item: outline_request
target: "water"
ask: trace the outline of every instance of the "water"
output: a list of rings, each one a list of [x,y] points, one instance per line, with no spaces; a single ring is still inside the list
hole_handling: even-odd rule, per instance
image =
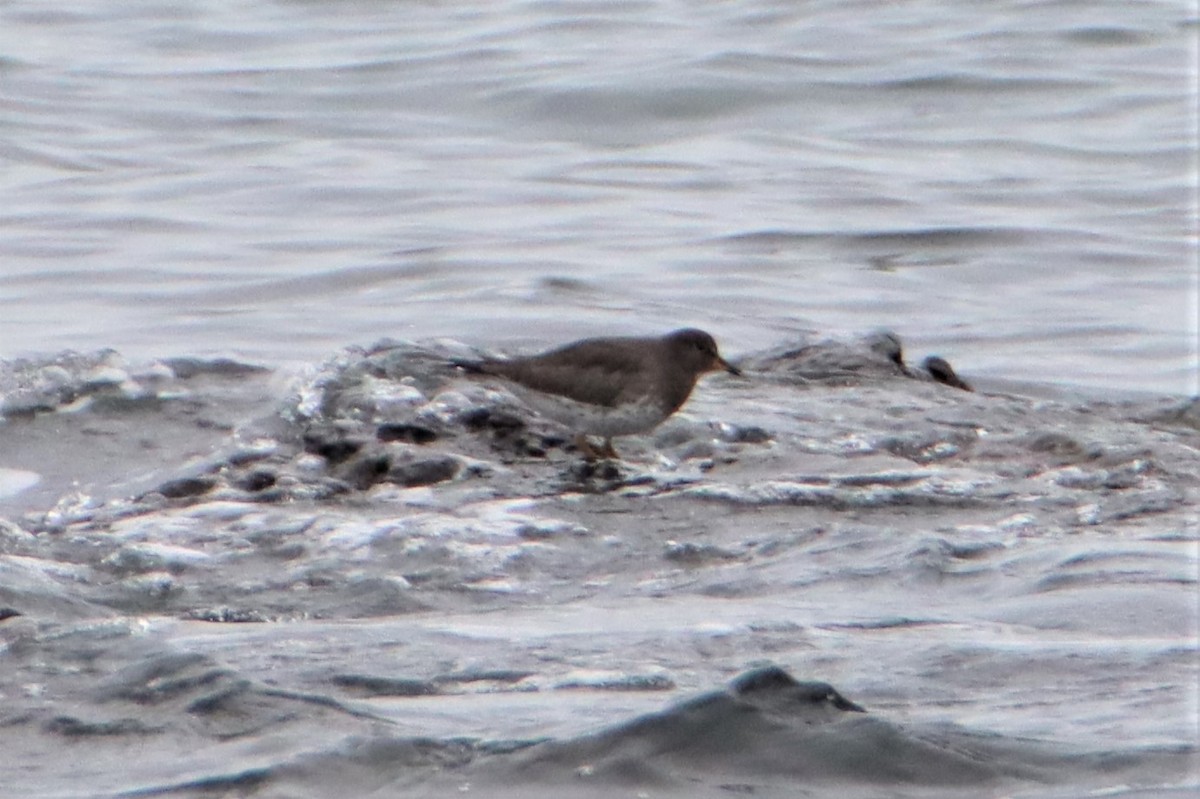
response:
[[[0,341],[7,356],[109,346],[133,358],[222,353],[269,364],[316,361],[339,347],[387,334],[530,345],[602,331],[647,330],[703,322],[735,353],[774,344],[782,331],[855,332],[885,326],[981,375],[1184,394],[1196,392],[1195,10],[1189,3],[638,3],[137,2],[44,4],[15,2],[0,11],[5,207],[0,216]]]
[[[1200,785],[1198,680],[1200,451],[1196,343],[1196,8],[1189,3],[567,2],[16,2],[0,5],[0,678],[0,797],[190,796],[795,797],[1186,796]],[[659,332],[685,324],[707,328],[747,377],[707,376],[683,410],[653,434],[620,439],[621,464],[589,468],[564,444],[569,435],[499,387],[449,370],[445,359],[483,349],[528,350],[600,332]],[[938,352],[978,389],[970,393],[906,375],[858,336],[880,327],[900,333],[910,365]]]
[[[1189,795],[1200,782],[1197,732],[1200,403],[1167,397],[1130,400],[1039,399],[993,390],[970,392],[909,376],[864,342],[795,340],[740,361],[745,377],[709,376],[687,406],[653,435],[621,438],[622,462],[588,467],[567,444],[572,432],[538,416],[503,387],[456,372],[447,361],[462,345],[385,345],[369,353],[346,351],[300,378],[228,362],[172,358],[139,370],[111,352],[8,364],[0,375],[0,442],[0,796],[446,796],[451,795],[593,797],[633,792],[666,797],[793,796],[801,784],[814,795],[927,799],[950,795]]]

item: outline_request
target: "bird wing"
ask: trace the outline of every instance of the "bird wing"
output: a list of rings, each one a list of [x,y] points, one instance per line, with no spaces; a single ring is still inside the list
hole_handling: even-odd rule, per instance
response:
[[[609,340],[590,338],[541,355],[504,361],[488,361],[483,364],[483,370],[487,373],[504,377],[531,389],[570,398],[577,401],[605,407],[615,407],[624,395],[640,393],[651,380],[644,353],[619,348],[615,352]]]

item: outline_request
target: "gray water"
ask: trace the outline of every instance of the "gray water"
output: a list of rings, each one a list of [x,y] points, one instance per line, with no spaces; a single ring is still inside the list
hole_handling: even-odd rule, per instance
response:
[[[865,342],[798,339],[737,359],[745,375],[707,377],[682,411],[651,435],[620,438],[621,462],[588,466],[568,444],[571,431],[540,417],[502,385],[461,375],[447,362],[463,345],[384,343],[370,352],[344,351],[301,380],[231,362],[169,359],[138,370],[111,352],[10,364],[0,375],[0,443],[0,795],[17,797],[176,796],[547,796],[763,797],[1188,796],[1200,786],[1197,734],[1200,402],[1167,397],[1120,401],[1030,398],[980,384],[973,393],[908,374]]]
[[[17,2],[0,3],[0,788],[0,797],[231,796],[762,797],[1189,796],[1199,787],[1200,429],[1196,343],[1196,8],[1192,3],[564,2]],[[447,359],[484,351],[529,351],[590,334],[664,331],[687,324],[709,329],[746,377],[707,376],[682,411],[652,434],[619,439],[619,464],[586,466],[561,429],[502,387],[449,369]],[[975,392],[934,383],[915,366],[930,353],[946,356]],[[883,327],[899,333],[911,368],[902,370],[861,335]]]
[[[812,330],[846,334],[883,326],[980,374],[1182,394],[1196,392],[1196,9],[1188,2],[735,2],[132,2],[18,2],[0,7],[0,186],[0,351],[10,356],[109,346],[132,358],[222,354],[265,363],[312,362],[343,346],[391,336],[435,336],[525,346],[601,332],[658,331],[686,323],[716,328],[732,352],[774,345],[783,333]]]

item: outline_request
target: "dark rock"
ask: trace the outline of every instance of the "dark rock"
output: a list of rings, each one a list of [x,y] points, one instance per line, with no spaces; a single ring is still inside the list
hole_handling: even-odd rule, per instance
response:
[[[893,332],[884,330],[875,332],[865,337],[864,342],[870,352],[881,356],[896,366],[904,374],[908,374],[908,369],[904,362],[902,342],[898,335]]]
[[[563,475],[564,479],[562,490],[586,493],[605,493],[628,485],[625,475],[617,463],[610,461],[579,461],[569,465]]]
[[[430,485],[453,479],[460,471],[460,464],[455,458],[447,456],[438,456],[414,461],[392,464],[388,470],[386,479],[391,482],[408,487]]]
[[[244,466],[250,463],[257,462],[268,458],[272,456],[273,452],[269,451],[250,449],[236,451],[227,457],[227,462],[233,466]]]
[[[248,492],[255,493],[262,491],[275,485],[277,480],[277,476],[274,472],[263,469],[257,469],[246,474],[239,476],[234,482],[235,487]]]
[[[376,452],[367,452],[344,464],[338,469],[336,477],[344,481],[350,486],[359,490],[365,490],[384,479],[392,465],[391,459],[387,454]]]
[[[104,684],[97,688],[98,695],[103,699],[121,699],[147,705],[156,704],[226,679],[231,672],[217,666],[209,657],[195,653],[173,653],[157,656],[124,668]]]
[[[742,673],[735,678],[730,684],[731,691],[738,695],[745,695],[753,692],[765,690],[777,690],[794,687],[799,683],[784,670],[777,666],[767,666]]]
[[[438,439],[438,435],[433,429],[419,425],[398,423],[382,424],[377,429],[376,435],[378,440],[384,442],[393,442],[400,441],[423,445]]]
[[[512,413],[488,408],[477,408],[465,412],[459,417],[459,421],[470,430],[475,431],[489,430],[499,435],[510,434],[514,433],[525,428],[526,424],[524,420]]]
[[[816,681],[798,681],[778,666],[768,666],[740,674],[730,684],[730,689],[737,697],[758,699],[760,695],[768,695],[772,700],[817,705],[827,705],[836,710],[854,712],[866,712],[864,708],[847,699],[828,683]]]
[[[181,478],[168,481],[157,487],[156,491],[169,499],[175,499],[198,496],[206,493],[214,488],[218,482],[215,478],[206,476]]]
[[[304,435],[304,445],[305,451],[324,457],[331,465],[343,462],[356,454],[362,449],[365,442],[346,438],[335,433],[331,436],[311,431]]]
[[[442,675],[435,678],[435,682],[445,684],[483,682],[516,683],[533,676],[536,672],[523,670],[505,669],[485,669],[476,669]]]
[[[202,374],[211,374],[227,376],[235,376],[260,373],[271,371],[263,367],[239,362],[227,358],[205,359],[179,357],[166,359],[162,362],[169,367],[178,379],[187,380]]]
[[[333,684],[370,696],[426,696],[440,693],[436,686],[425,680],[382,677],[356,674],[337,674],[332,679]]]
[[[45,731],[69,737],[96,736],[108,736],[138,734],[139,735],[159,732],[161,728],[152,728],[135,719],[128,718],[109,721],[86,721],[72,716],[57,716],[45,723]]]
[[[218,623],[263,623],[269,621],[268,617],[257,611],[251,610],[242,610],[222,607],[224,608],[194,609],[184,614],[183,618],[193,620]]]
[[[233,701],[241,697],[249,691],[250,683],[246,680],[235,680],[230,684],[224,685],[217,690],[195,699],[186,706],[187,712],[198,715],[210,715],[234,709]]]
[[[1049,454],[1062,463],[1093,461],[1102,457],[1105,453],[1101,447],[1093,445],[1086,445],[1068,435],[1054,431],[1033,434],[1026,440],[1028,449],[1033,452]]]
[[[1080,455],[1083,451],[1083,447],[1074,439],[1062,433],[1049,432],[1035,435],[1028,443],[1028,448],[1035,452],[1046,452],[1063,455]]]
[[[974,389],[959,377],[951,366],[948,361],[938,356],[928,356],[923,363],[923,367],[936,382],[970,392]]]

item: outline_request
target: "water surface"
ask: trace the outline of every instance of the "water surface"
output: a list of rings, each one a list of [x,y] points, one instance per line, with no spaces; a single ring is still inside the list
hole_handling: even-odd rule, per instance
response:
[[[131,357],[224,353],[269,363],[315,360],[344,345],[388,335],[536,344],[600,331],[659,330],[686,323],[715,328],[733,352],[775,344],[780,331],[858,332],[882,325],[989,376],[1180,393],[1196,392],[1195,8],[1189,3],[1012,2],[985,4],[844,2],[612,3],[151,2],[10,3],[0,13],[5,208],[0,214],[0,344],[7,355],[109,346]]]

